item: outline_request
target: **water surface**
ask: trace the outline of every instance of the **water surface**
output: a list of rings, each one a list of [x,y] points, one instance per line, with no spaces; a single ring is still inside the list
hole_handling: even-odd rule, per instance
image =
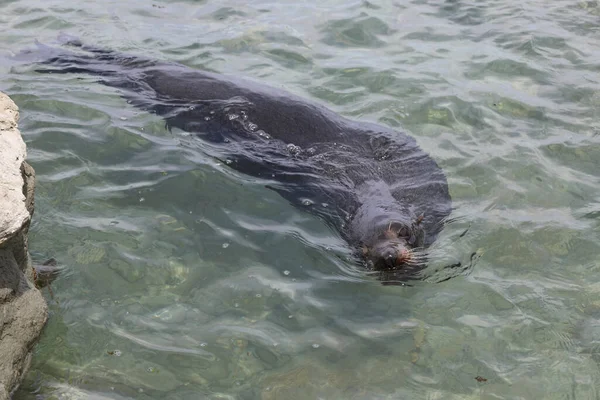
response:
[[[15,399],[548,399],[597,399],[600,386],[600,234],[600,113],[600,5],[597,1],[431,0],[380,2],[328,0],[314,2],[278,1],[113,1],[15,0],[0,4],[0,86],[21,108],[20,127],[28,146],[29,161],[37,171],[36,208],[29,244],[37,262],[54,256],[66,270],[47,294],[51,318],[34,355],[32,367]],[[440,284],[445,271],[433,271],[433,279],[411,287],[383,286],[349,260],[350,250],[340,236],[318,219],[295,208],[264,186],[265,182],[236,173],[203,153],[201,144],[181,131],[166,132],[162,119],[129,106],[114,88],[104,87],[87,75],[42,76],[8,58],[38,41],[52,43],[61,31],[112,49],[185,64],[190,67],[249,77],[317,101],[344,115],[408,130],[446,172],[455,207],[454,218],[435,245],[438,265],[478,257],[475,266]]]

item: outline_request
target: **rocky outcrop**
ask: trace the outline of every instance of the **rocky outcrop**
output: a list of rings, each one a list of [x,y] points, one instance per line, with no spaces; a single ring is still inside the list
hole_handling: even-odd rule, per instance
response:
[[[28,250],[28,230],[34,209],[34,188],[35,176],[33,168],[25,162],[26,147],[17,127],[17,123],[19,115],[17,105],[7,96],[0,92],[0,400],[8,399],[19,383],[30,362],[32,349],[40,335],[47,318],[47,305],[39,290],[33,284],[33,271]]]

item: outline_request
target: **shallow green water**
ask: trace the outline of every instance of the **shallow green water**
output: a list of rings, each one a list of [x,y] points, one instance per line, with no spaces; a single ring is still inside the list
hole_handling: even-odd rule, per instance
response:
[[[28,145],[29,159],[37,172],[36,212],[31,230],[31,250],[36,261],[55,257],[66,271],[52,286],[49,323],[34,355],[33,366],[15,399],[476,399],[598,399],[600,384],[600,73],[600,3],[593,1],[416,1],[376,2],[328,0],[313,3],[253,1],[125,1],[81,2],[20,0],[0,3],[0,87],[21,107],[21,129]],[[201,146],[181,132],[166,132],[163,120],[129,106],[114,89],[101,86],[88,76],[43,76],[6,59],[39,40],[50,44],[61,30],[105,47],[221,72],[251,77],[319,101],[342,114],[409,130],[447,173],[458,221],[449,225],[434,248],[444,261],[467,260],[473,251],[480,255],[476,264],[464,274],[442,283],[424,282],[413,287],[383,286],[345,259],[350,251],[341,238],[318,219],[292,207],[261,182],[231,171],[202,153]]]

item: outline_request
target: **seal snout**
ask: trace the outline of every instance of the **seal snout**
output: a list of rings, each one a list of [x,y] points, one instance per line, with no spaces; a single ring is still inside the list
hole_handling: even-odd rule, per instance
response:
[[[408,223],[392,222],[383,227],[377,229],[375,234],[363,242],[363,255],[375,270],[395,270],[402,269],[406,267],[413,267],[422,260],[422,256],[418,253],[418,249],[423,245],[424,231],[420,225],[421,219],[419,219],[413,223]]]
[[[411,252],[404,241],[399,239],[393,240],[388,239],[375,244],[374,246],[369,249],[368,255],[375,267],[375,268],[394,269],[399,267],[411,260]]]

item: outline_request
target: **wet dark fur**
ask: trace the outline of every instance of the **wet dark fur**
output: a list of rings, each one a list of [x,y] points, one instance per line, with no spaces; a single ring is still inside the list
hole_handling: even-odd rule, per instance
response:
[[[336,227],[347,241],[356,248],[365,250],[364,255],[373,269],[401,269],[409,274],[422,265],[424,257],[414,257],[410,265],[391,265],[379,260],[377,251],[385,252],[397,245],[415,249],[413,254],[419,254],[435,240],[451,210],[451,201],[445,176],[435,162],[418,147],[414,139],[404,133],[376,124],[349,120],[321,106],[286,92],[250,81],[196,70],[180,65],[128,56],[71,42],[76,51],[52,49],[50,57],[43,62],[47,67],[39,72],[70,73],[85,73],[100,76],[102,83],[122,90],[123,96],[136,106],[164,117],[168,128],[177,128],[194,133],[218,149],[218,157],[228,162],[232,168],[253,176],[268,178],[278,183],[272,188],[294,204],[317,214]],[[308,199],[313,203],[308,207],[303,203]]]

